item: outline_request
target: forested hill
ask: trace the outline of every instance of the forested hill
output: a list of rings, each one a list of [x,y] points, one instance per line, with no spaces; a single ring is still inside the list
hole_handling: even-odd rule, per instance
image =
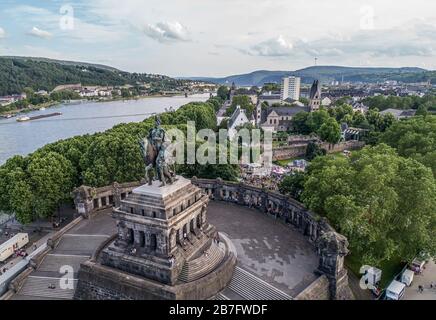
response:
[[[124,72],[111,67],[86,63],[54,60],[42,58],[4,57],[0,57],[0,96],[21,93],[25,87],[30,87],[36,91],[41,90],[51,91],[58,85],[81,83],[83,85],[95,85],[110,86],[130,84],[134,85],[138,83],[149,83],[153,84],[157,87],[167,90],[183,84],[183,81],[170,78],[170,77],[145,74]]]
[[[302,83],[311,84],[314,79],[320,79],[324,84],[332,81],[367,82],[376,82],[390,80],[395,80],[407,82],[420,82],[430,80],[436,84],[436,72],[429,71],[419,68],[375,68],[353,67],[327,66],[316,66],[294,71],[275,71],[261,70],[250,73],[230,76],[221,78],[193,77],[185,77],[194,80],[199,80],[221,84],[231,84],[233,81],[236,85],[243,86],[261,86],[267,83],[280,83],[283,77],[290,76],[297,76],[302,78]]]

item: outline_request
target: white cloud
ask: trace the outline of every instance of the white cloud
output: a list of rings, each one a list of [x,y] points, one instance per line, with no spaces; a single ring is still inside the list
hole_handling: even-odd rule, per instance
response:
[[[269,56],[276,57],[283,56],[287,56],[292,54],[294,47],[292,43],[287,41],[281,34],[278,38],[270,39],[262,42],[256,45],[251,46],[250,50],[245,52],[250,55]]]
[[[29,32],[28,34],[33,36],[45,39],[49,39],[53,36],[52,35],[50,32],[40,29],[36,27],[33,27]]]
[[[0,27],[0,39],[5,37],[6,33],[4,29]]]
[[[320,38],[311,40],[303,39],[296,40],[290,43],[282,35],[276,39],[271,39],[249,46],[248,50],[243,48],[239,50],[243,53],[254,56],[269,57],[297,57],[309,59],[314,57],[335,58],[341,61],[343,57],[354,58],[363,56],[368,57],[382,57],[386,58],[409,57],[430,57],[436,53],[436,25],[419,21],[418,23],[410,21],[401,27],[382,29],[376,29],[369,31],[362,30],[345,34],[330,34]]]
[[[151,38],[161,42],[187,41],[189,41],[188,32],[187,28],[178,22],[160,22],[155,24],[148,24],[145,28],[144,32]]]

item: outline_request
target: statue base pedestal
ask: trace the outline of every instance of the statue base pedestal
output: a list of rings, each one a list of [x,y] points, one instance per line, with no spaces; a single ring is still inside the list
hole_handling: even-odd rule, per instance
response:
[[[118,234],[116,239],[100,250],[95,261],[86,262],[79,272],[77,299],[99,299],[103,297],[114,299],[204,299],[212,296],[224,288],[230,280],[236,263],[236,258],[225,243],[220,246],[213,241],[217,233],[215,227],[207,223],[207,206],[209,199],[201,190],[184,177],[178,177],[177,181],[173,184],[160,187],[161,181],[154,181],[152,185],[144,185],[135,189],[125,199],[121,200],[121,206],[113,209],[113,217],[117,220]]]

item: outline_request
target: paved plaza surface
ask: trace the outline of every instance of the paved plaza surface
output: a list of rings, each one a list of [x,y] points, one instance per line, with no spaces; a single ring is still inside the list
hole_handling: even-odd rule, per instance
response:
[[[415,275],[411,286],[406,288],[405,294],[404,296],[404,300],[436,300],[436,265],[434,261],[431,261],[425,265],[425,269],[421,275]],[[419,285],[423,286],[424,290],[422,293],[418,293],[418,287]],[[433,281],[434,286],[432,289],[430,285]]]
[[[227,235],[232,241],[236,249],[238,257],[238,266],[290,295],[295,296],[316,279],[314,272],[318,265],[318,258],[314,248],[303,235],[293,228],[278,221],[273,217],[269,217],[257,210],[234,204],[211,201],[208,207],[208,218],[210,223],[216,226],[218,231]]]

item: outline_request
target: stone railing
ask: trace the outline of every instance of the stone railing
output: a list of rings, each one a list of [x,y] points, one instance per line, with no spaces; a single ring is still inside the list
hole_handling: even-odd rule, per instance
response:
[[[117,207],[120,205],[120,201],[124,199],[127,195],[131,193],[134,188],[138,187],[142,184],[145,184],[145,180],[140,182],[134,182],[119,184],[115,182],[113,185],[104,187],[96,188],[82,186],[74,190],[72,193],[77,212],[87,219],[93,212],[113,207]]]
[[[319,264],[317,272],[320,276],[325,275],[329,280],[329,292],[332,299],[350,298],[347,272],[344,266],[344,258],[348,253],[348,242],[346,238],[338,233],[331,227],[326,219],[319,216],[309,210],[296,200],[278,193],[261,189],[241,183],[228,182],[221,179],[200,179],[193,177],[192,183],[202,189],[212,200],[229,202],[255,209],[295,228],[305,236],[309,242],[313,244],[319,256]],[[85,217],[89,217],[96,211],[120,205],[120,201],[126,197],[135,188],[145,183],[145,181],[121,184],[115,183],[111,186],[100,188],[94,188],[82,186],[73,191],[77,211]]]

